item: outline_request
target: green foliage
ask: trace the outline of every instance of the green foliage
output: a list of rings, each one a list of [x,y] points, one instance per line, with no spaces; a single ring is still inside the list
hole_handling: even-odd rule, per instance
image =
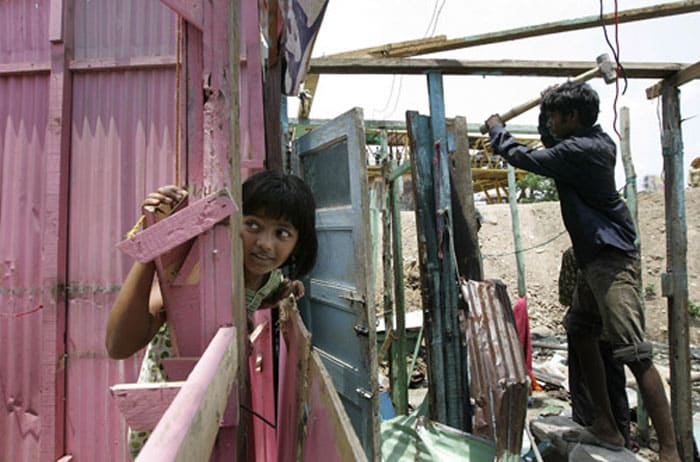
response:
[[[518,180],[517,184],[521,191],[520,202],[528,203],[550,201],[558,201],[559,199],[555,184],[553,179],[542,176],[533,173],[529,173]]]
[[[700,304],[697,303],[691,299],[689,299],[688,302],[688,311],[691,316],[696,317],[700,316]]]
[[[656,295],[656,288],[654,284],[653,283],[649,283],[645,286],[644,291],[644,295],[645,299],[649,300],[653,299]]]

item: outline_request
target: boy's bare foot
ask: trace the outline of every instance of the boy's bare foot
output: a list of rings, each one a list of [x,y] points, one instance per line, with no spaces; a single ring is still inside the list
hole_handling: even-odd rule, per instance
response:
[[[621,451],[625,448],[624,443],[624,439],[618,435],[618,436],[612,439],[608,437],[605,437],[594,434],[591,427],[583,427],[582,429],[570,430],[563,434],[563,440],[570,442],[575,442],[597,446],[613,451]]]

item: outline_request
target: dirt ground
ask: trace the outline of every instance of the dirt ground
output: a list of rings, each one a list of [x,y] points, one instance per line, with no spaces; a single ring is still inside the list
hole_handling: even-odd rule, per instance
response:
[[[571,244],[562,222],[558,202],[519,205],[521,239],[525,257],[526,288],[529,295],[528,305],[531,328],[545,335],[559,335],[564,333],[561,322],[565,308],[559,304],[557,282],[562,252]],[[647,333],[651,341],[667,342],[667,299],[661,296],[660,275],[666,271],[666,247],[664,195],[663,191],[653,192],[640,192],[638,197],[641,234],[643,282],[642,286],[645,294]],[[479,235],[485,274],[486,278],[500,278],[507,284],[512,302],[517,297],[517,278],[509,204],[479,205],[484,221]],[[700,304],[700,254],[697,243],[700,238],[700,188],[685,189],[686,215],[688,243],[687,262],[689,297],[695,304]],[[406,299],[407,311],[420,309],[421,305],[418,283],[417,244],[414,212],[402,212],[402,231],[406,285]],[[690,318],[690,340],[692,345],[700,345],[700,319]]]

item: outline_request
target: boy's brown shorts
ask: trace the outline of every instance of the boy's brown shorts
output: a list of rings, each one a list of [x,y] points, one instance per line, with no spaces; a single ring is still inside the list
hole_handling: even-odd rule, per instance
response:
[[[580,270],[576,289],[573,296],[572,306],[565,319],[566,330],[571,335],[597,337],[610,343],[613,349],[613,357],[625,363],[653,357],[651,344],[645,341],[644,331],[645,327],[644,308],[641,296],[641,267],[639,258],[627,254],[613,247],[607,247],[600,251],[597,257]]]

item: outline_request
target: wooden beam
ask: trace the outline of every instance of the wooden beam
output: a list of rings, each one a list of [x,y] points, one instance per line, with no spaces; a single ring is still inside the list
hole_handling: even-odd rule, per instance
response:
[[[203,26],[203,13],[202,0],[161,0],[161,3],[163,3],[182,17],[191,25],[196,27],[197,29],[202,30]]]
[[[172,402],[184,383],[180,381],[177,382],[119,384],[110,387],[110,392],[129,427],[137,431],[152,431]]]
[[[70,69],[74,72],[97,71],[134,70],[142,69],[175,68],[177,62],[175,55],[167,55],[165,56],[141,56],[124,58],[102,59],[88,59],[72,60],[70,63]]]
[[[684,67],[676,73],[657,83],[651,87],[647,88],[646,93],[648,99],[652,99],[661,95],[664,87],[669,86],[678,87],[692,80],[700,78],[700,62],[690,65]]]
[[[500,60],[467,61],[451,59],[359,58],[316,58],[311,60],[310,71],[317,74],[390,74],[422,75],[431,72],[440,72],[445,75],[511,76],[554,77],[571,77],[596,67],[596,63],[592,61],[572,61],[568,62],[556,61]],[[653,63],[631,62],[623,64],[627,78],[668,78],[688,64],[674,63]]]
[[[528,26],[448,40],[445,36],[440,36],[393,43],[329,55],[328,59],[370,56],[378,57],[407,57],[443,51],[503,42],[519,39],[597,27],[601,25],[601,19],[599,15],[594,15],[575,19],[552,22],[532,26]],[[632,22],[700,11],[700,0],[690,0],[628,10],[619,11],[616,18],[614,13],[605,14],[602,18],[606,25],[617,23]],[[312,95],[304,107],[300,106],[298,116],[301,119],[309,117],[315,91],[318,84],[318,75],[311,68],[304,86]]]
[[[218,331],[195,368],[161,419],[139,455],[139,460],[177,461],[208,460],[214,444],[221,419],[238,372],[236,333],[234,327],[222,327]]]
[[[197,201],[180,211],[156,223],[144,230],[136,234],[133,238],[120,242],[117,247],[131,257],[143,263],[148,262],[212,228],[216,224],[237,211],[237,207],[233,202],[227,191],[223,190]]]
[[[51,62],[42,62],[39,61],[35,62],[6,63],[0,64],[0,77],[3,77],[15,75],[21,75],[52,72]]]
[[[47,117],[45,140],[43,198],[41,240],[42,263],[38,269],[43,288],[40,301],[44,308],[41,320],[39,365],[40,395],[38,399],[41,437],[37,456],[39,460],[55,460],[64,455],[66,432],[66,363],[67,295],[68,237],[69,188],[72,84],[73,80],[67,64],[73,52],[73,1],[52,0],[49,12],[50,36],[58,38],[58,24],[65,21],[66,27],[61,27],[60,40],[50,42],[49,49],[50,58],[48,84]]]
[[[520,39],[597,27],[601,26],[601,19],[599,15],[593,15],[584,17],[510,29],[489,33],[453,39],[428,42],[419,46],[418,41],[389,44],[351,52],[345,52],[341,54],[347,56],[357,55],[359,51],[376,57],[405,57],[503,42]],[[683,1],[620,11],[616,15],[612,13],[604,14],[603,19],[606,25],[639,21],[700,11],[700,0]]]

